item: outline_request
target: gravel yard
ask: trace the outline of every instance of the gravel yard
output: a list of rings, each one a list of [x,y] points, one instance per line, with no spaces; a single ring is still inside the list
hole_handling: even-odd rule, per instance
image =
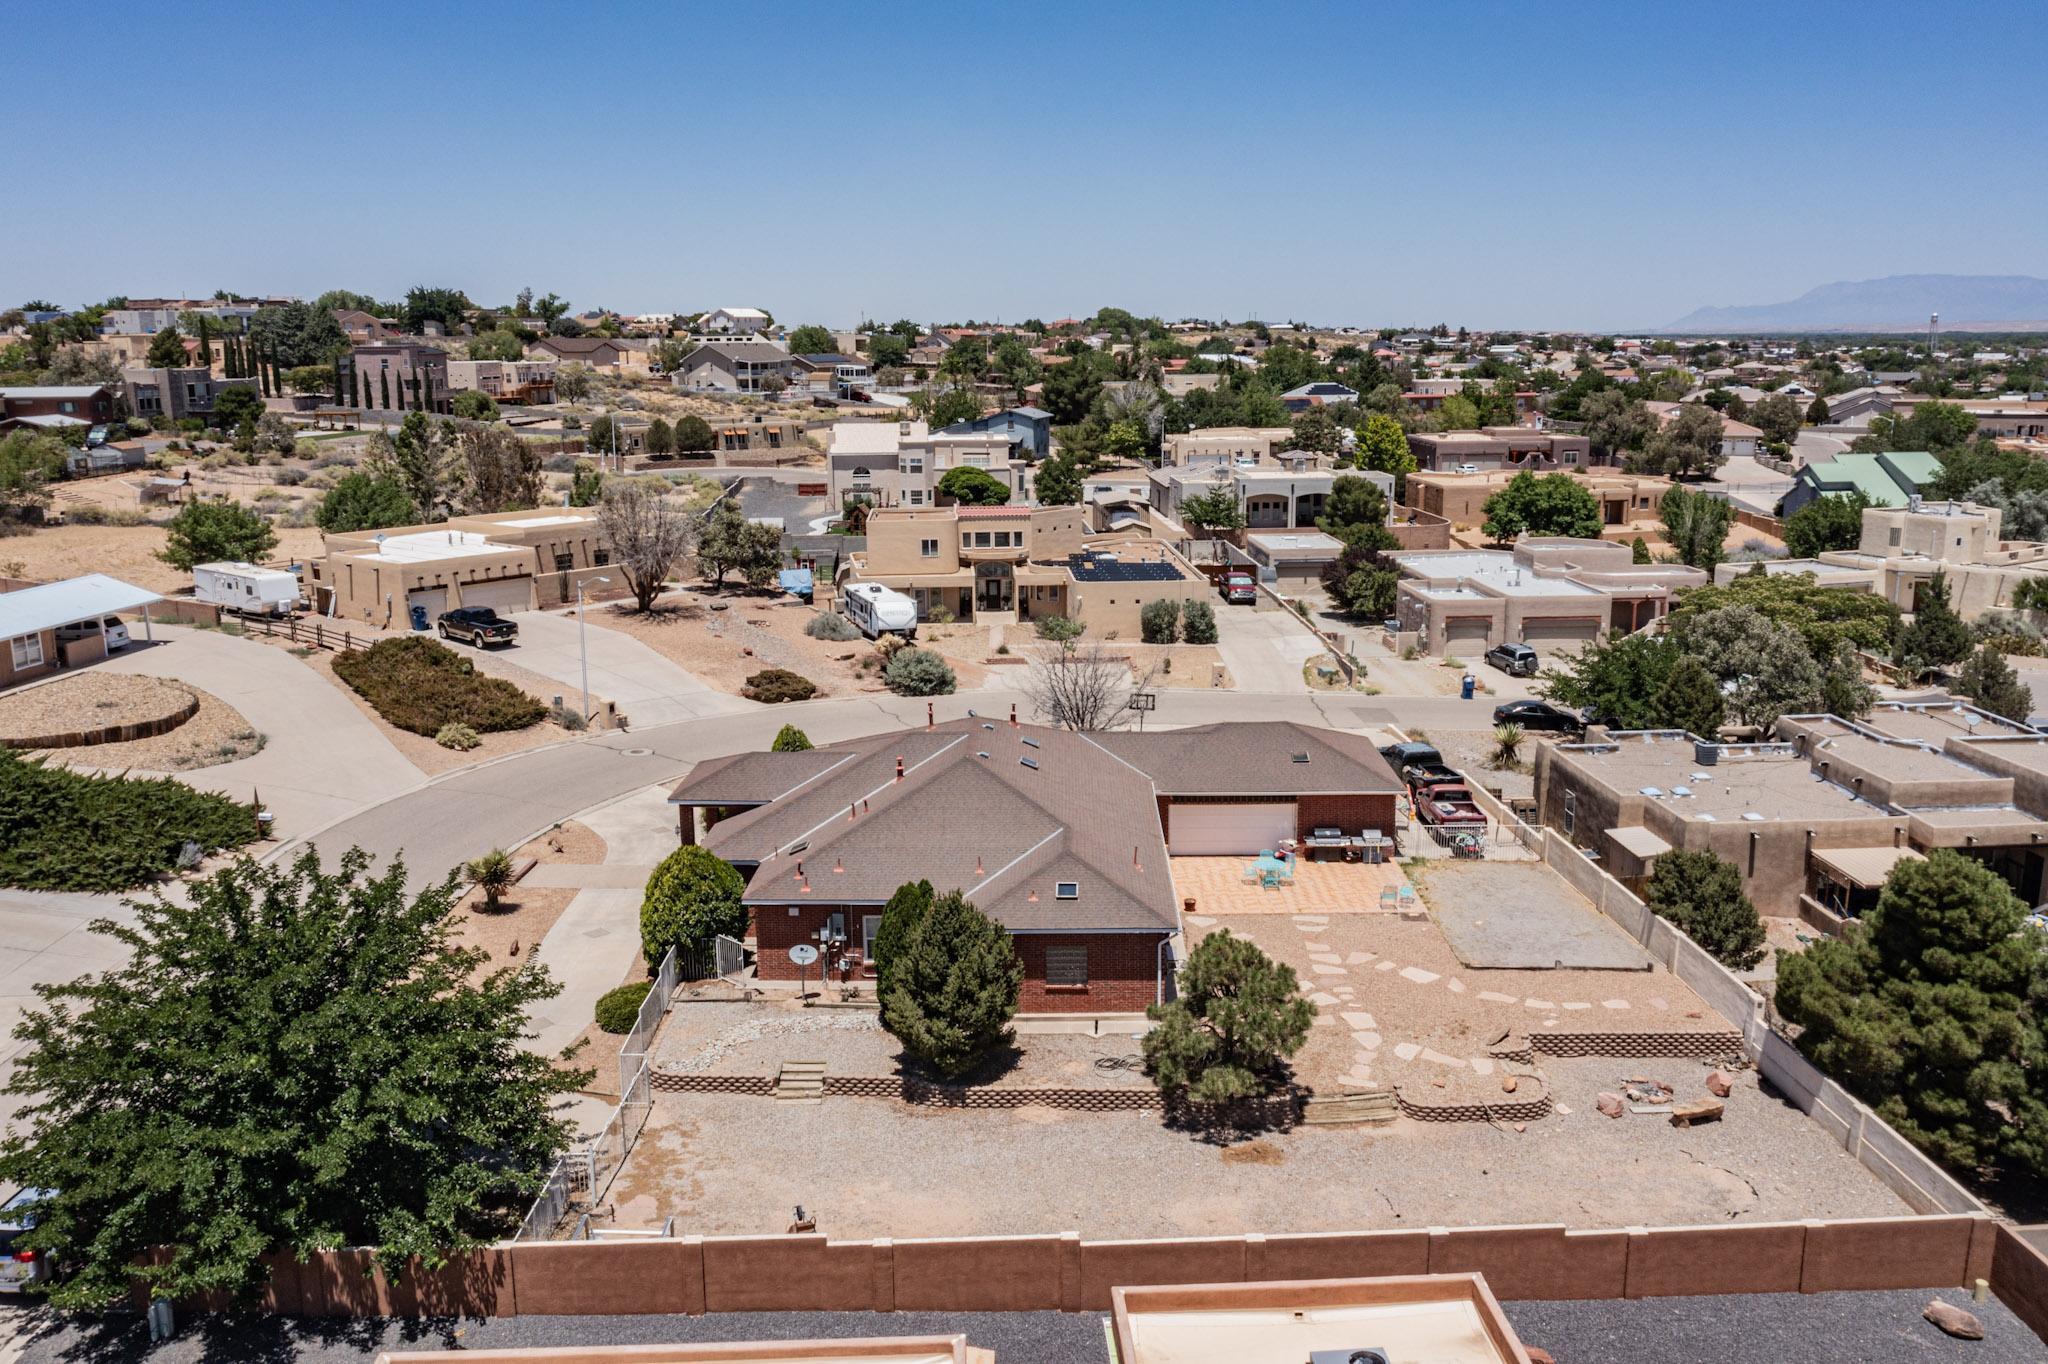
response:
[[[181,772],[236,760],[258,752],[266,741],[237,710],[199,688],[158,678],[88,669],[43,685],[19,689],[0,698],[0,741],[140,722],[173,714],[195,697],[200,705],[195,714],[165,733],[119,742],[38,751],[51,762],[67,766],[115,771]]]
[[[671,1012],[656,1043],[656,1063],[668,1069],[699,1073],[775,1075],[784,1061],[824,1061],[829,1075],[896,1075],[901,1069],[900,1047],[881,1027],[877,1013],[867,1010],[800,1008],[789,1000],[752,1003],[696,1002],[678,1004]],[[1133,1038],[1030,1034],[1018,1037],[1016,1054],[976,1082],[1018,1087],[1037,1086],[1100,1088],[1150,1087],[1140,1071],[1097,1067],[1099,1057],[1136,1057],[1139,1048]]]
[[[1493,730],[1430,731],[1428,740],[1438,748],[1449,766],[1467,774],[1471,779],[1489,790],[1498,790],[1504,799],[1533,797],[1533,750],[1535,745],[1548,739],[1525,733],[1519,769],[1511,770],[1492,767],[1491,760],[1494,744]]]
[[[1396,1123],[1388,1129],[1309,1127],[1226,1146],[1165,1127],[1157,1114],[1083,1114],[1038,1107],[992,1112],[921,1108],[878,1100],[832,1099],[814,1107],[724,1095],[658,1095],[649,1124],[610,1196],[622,1227],[647,1226],[674,1214],[680,1233],[779,1234],[797,1203],[818,1213],[820,1230],[841,1237],[1010,1234],[1080,1230],[1098,1238],[1243,1232],[1559,1222],[1583,1227],[1898,1215],[1909,1211],[1794,1108],[1760,1091],[1753,1072],[1738,1076],[1723,1122],[1678,1130],[1656,1116],[1603,1117],[1593,1107],[1594,1096],[1628,1074],[1664,1078],[1690,1095],[1707,1071],[1696,1061],[1577,1060],[1547,1066],[1563,1112],[1516,1132],[1504,1125]]]

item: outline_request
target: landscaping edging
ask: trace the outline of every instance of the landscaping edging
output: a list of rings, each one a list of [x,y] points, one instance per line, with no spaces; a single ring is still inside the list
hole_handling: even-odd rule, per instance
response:
[[[1498,1103],[1448,1097],[1433,1099],[1429,1095],[1412,1096],[1407,1086],[1395,1085],[1395,1097],[1404,1116],[1423,1122],[1530,1122],[1549,1116],[1554,1110],[1554,1103],[1546,1088],[1534,1097],[1519,1097]],[[1522,1085],[1531,1083],[1528,1077],[1518,1077]]]
[[[169,712],[135,722],[47,734],[6,738],[6,746],[21,749],[58,749],[94,746],[149,738],[166,733],[186,723],[198,713],[200,702],[196,694],[175,684],[168,684],[171,688],[185,692],[185,701]]]
[[[984,1110],[1012,1110],[1030,1105],[1074,1112],[1120,1112],[1163,1111],[1176,1117],[1204,1115],[1207,1105],[1170,1104],[1152,1087],[1104,1088],[947,1085],[895,1076],[851,1076],[826,1074],[822,1081],[826,1097],[882,1099],[933,1107]],[[655,1070],[649,1079],[653,1091],[675,1093],[718,1093],[770,1098],[777,1087],[773,1077]],[[1290,1091],[1247,1105],[1232,1105],[1228,1116],[1234,1120],[1253,1119],[1266,1125],[1287,1126],[1297,1121],[1307,1091]]]
[[[1488,1047],[1488,1055],[1495,1060],[1534,1064],[1537,1053],[1562,1058],[1602,1057],[1625,1058],[1692,1058],[1705,1059],[1743,1053],[1742,1035],[1732,1031],[1646,1032],[1535,1032],[1526,1036],[1512,1035]]]

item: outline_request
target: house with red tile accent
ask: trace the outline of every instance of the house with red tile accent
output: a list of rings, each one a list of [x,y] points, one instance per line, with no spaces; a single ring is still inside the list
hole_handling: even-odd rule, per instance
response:
[[[761,979],[797,980],[789,948],[809,943],[855,980],[871,976],[872,941],[888,898],[904,883],[926,878],[941,892],[957,889],[1009,931],[1025,970],[1019,1013],[1134,1014],[1163,998],[1175,965],[1170,941],[1182,930],[1169,856],[1251,855],[1322,826],[1393,829],[1398,780],[1364,737],[1288,723],[1220,724],[1154,734],[1084,734],[1016,723],[973,717],[791,753],[749,753],[702,762],[673,791],[683,842],[699,842],[744,875]]]

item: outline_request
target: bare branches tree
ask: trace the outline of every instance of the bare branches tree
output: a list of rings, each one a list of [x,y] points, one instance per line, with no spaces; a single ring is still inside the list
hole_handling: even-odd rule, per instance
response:
[[[456,428],[455,446],[467,475],[468,490],[466,500],[472,510],[485,513],[538,507],[544,487],[544,461],[537,448],[526,443],[504,425],[463,421]]]
[[[1153,681],[1156,671],[1134,680],[1129,659],[1109,652],[1098,643],[1081,647],[1068,643],[1040,650],[1032,662],[1022,687],[1040,718],[1059,727],[1079,731],[1115,730],[1133,722],[1137,714],[1129,708],[1130,697]]]
[[[600,529],[611,550],[613,563],[624,577],[640,611],[647,612],[665,587],[668,577],[689,551],[692,529],[689,518],[659,494],[635,483],[623,482],[607,488],[599,508]]]

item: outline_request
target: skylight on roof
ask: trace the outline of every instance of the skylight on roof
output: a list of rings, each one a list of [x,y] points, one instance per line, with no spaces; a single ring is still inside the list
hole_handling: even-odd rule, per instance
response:
[[[1039,765],[1033,758],[1027,757],[1021,757],[1019,760],[1020,764],[1033,770],[1037,770]]]
[[[1056,899],[1067,900],[1078,899],[1079,891],[1078,882],[1070,881],[1056,882]]]

